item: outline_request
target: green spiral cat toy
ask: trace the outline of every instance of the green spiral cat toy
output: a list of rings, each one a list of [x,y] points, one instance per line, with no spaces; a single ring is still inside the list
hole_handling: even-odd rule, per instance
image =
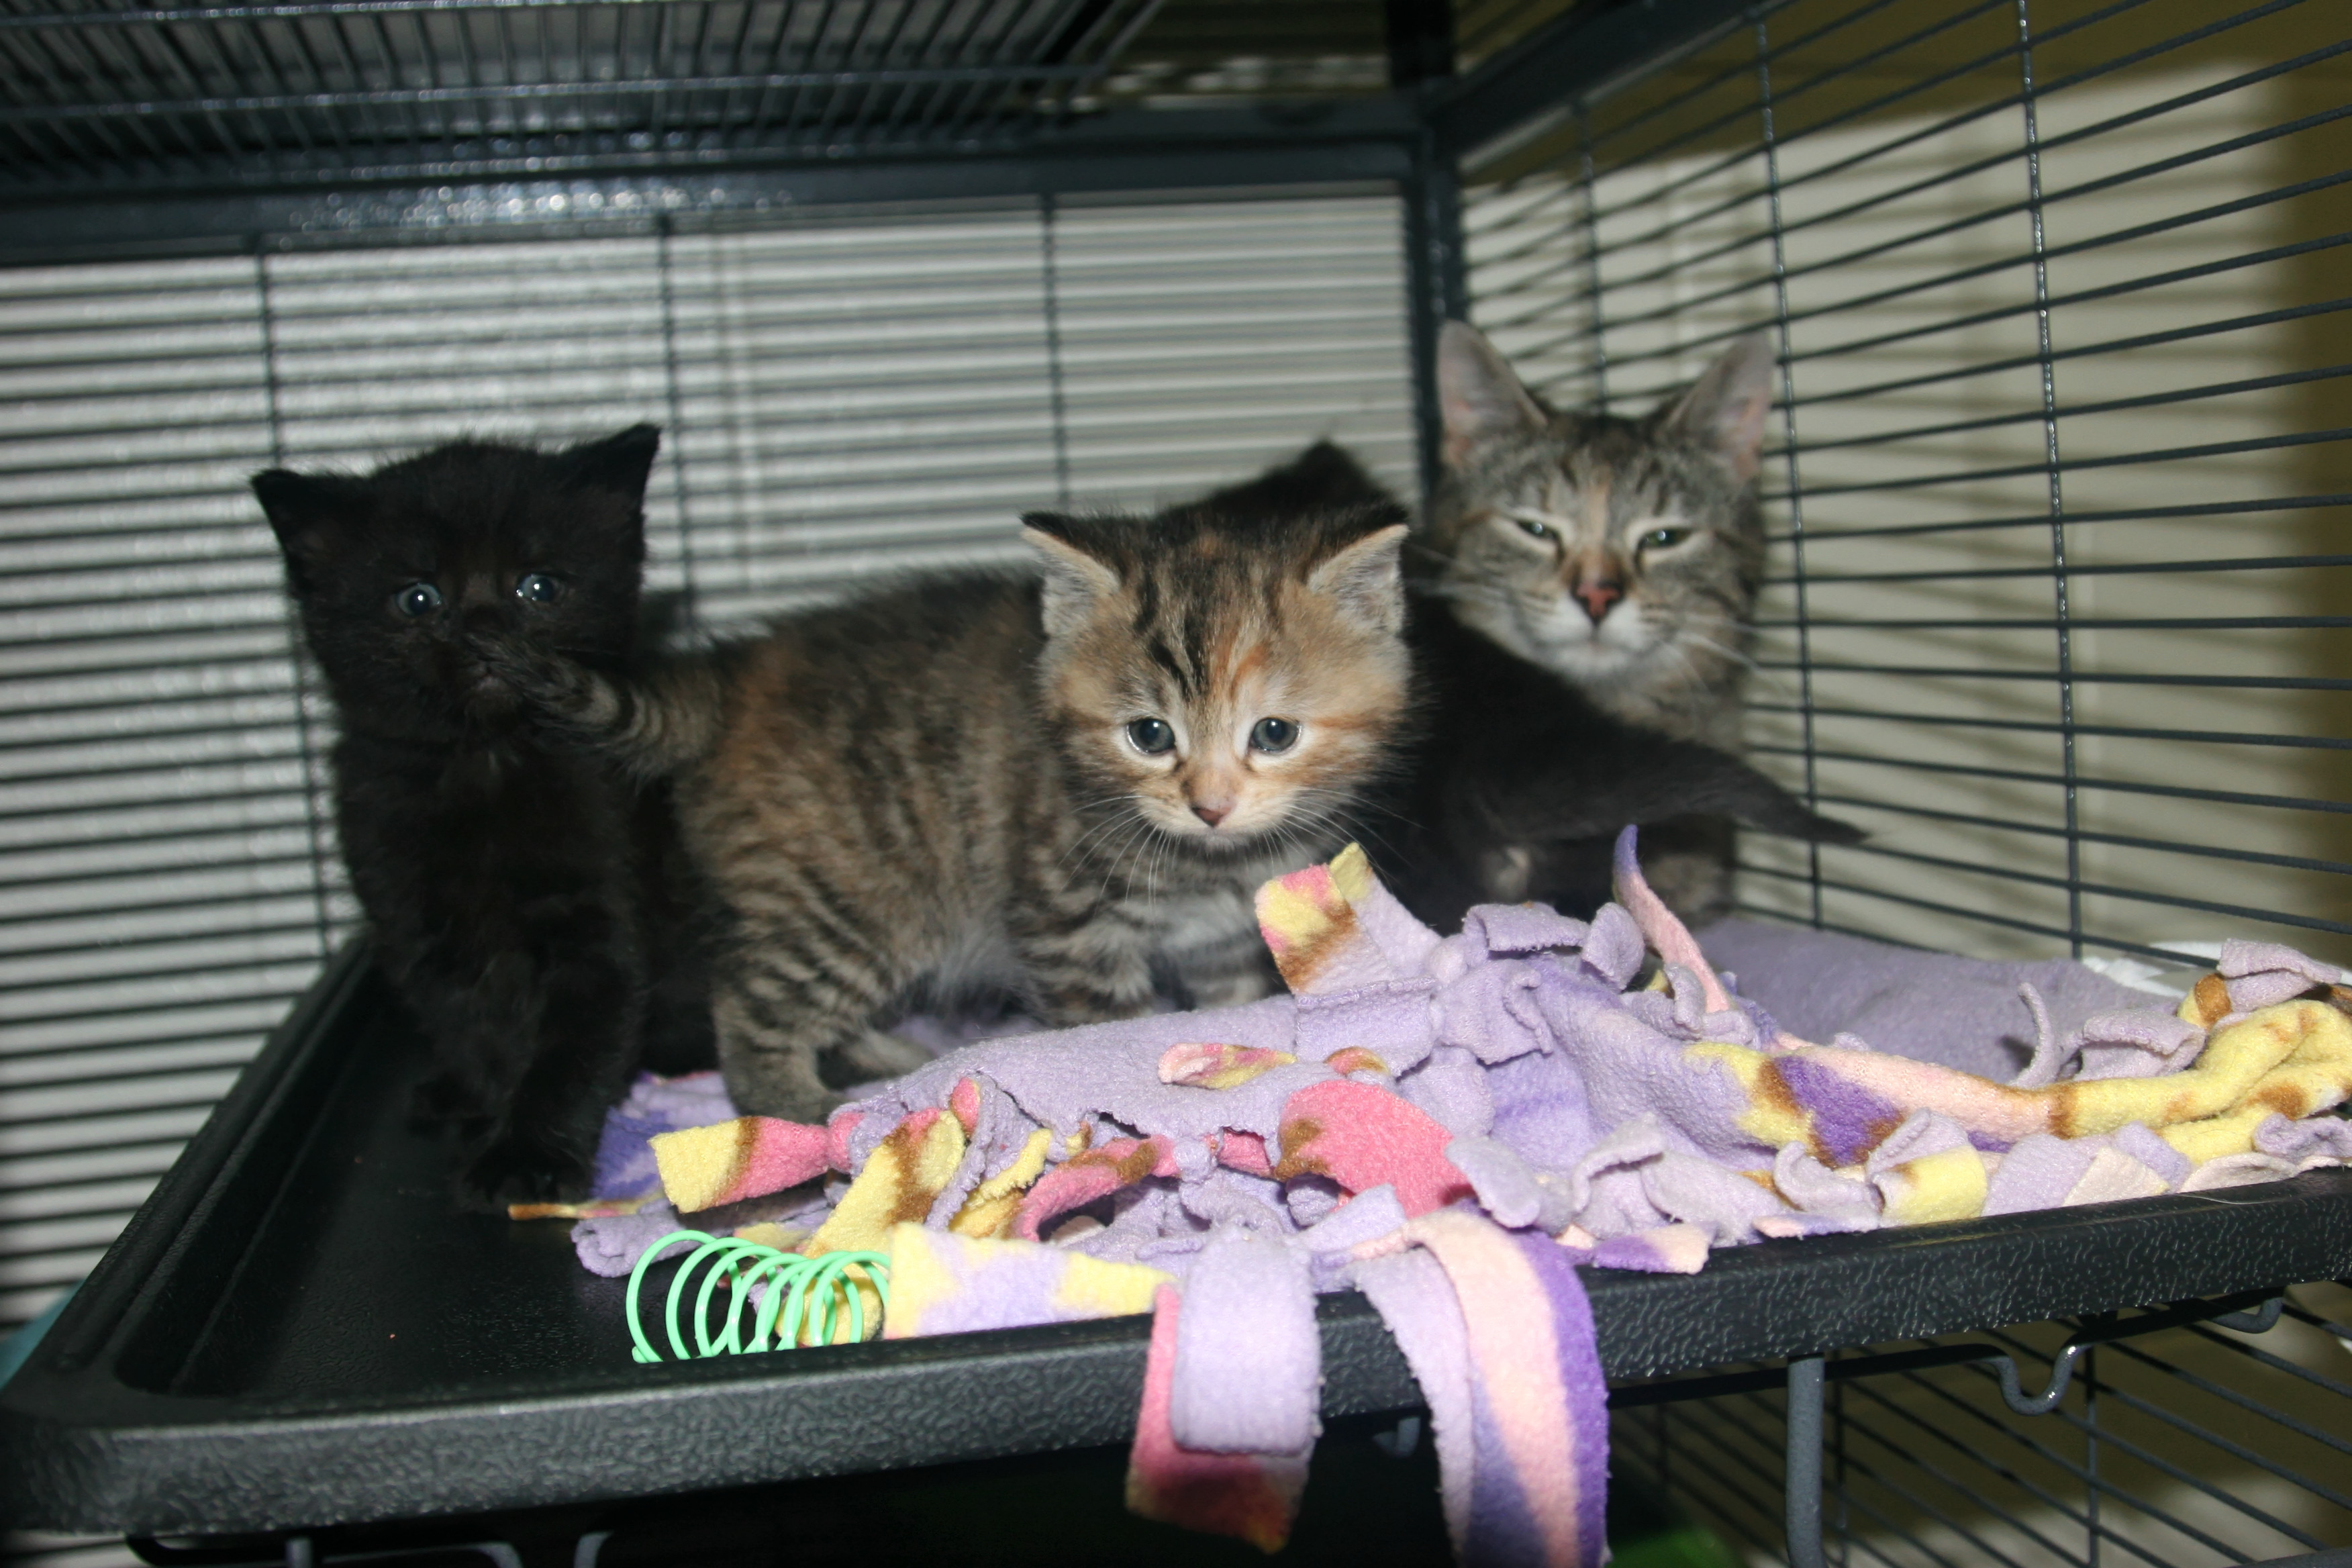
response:
[[[635,1361],[650,1364],[662,1359],[641,1324],[640,1289],[647,1268],[672,1244],[682,1241],[700,1243],[682,1262],[667,1293],[663,1322],[676,1360],[697,1359],[792,1348],[802,1343],[804,1329],[814,1344],[832,1344],[845,1316],[850,1343],[866,1337],[866,1312],[859,1283],[870,1283],[887,1312],[888,1258],[874,1251],[839,1250],[811,1257],[732,1237],[683,1228],[661,1237],[640,1256],[630,1275],[626,1303]],[[698,1268],[703,1274],[690,1312],[694,1350],[681,1331],[680,1304]],[[710,1332],[711,1297],[722,1279],[730,1282],[721,1333]],[[748,1341],[743,1336],[744,1313],[758,1295]]]

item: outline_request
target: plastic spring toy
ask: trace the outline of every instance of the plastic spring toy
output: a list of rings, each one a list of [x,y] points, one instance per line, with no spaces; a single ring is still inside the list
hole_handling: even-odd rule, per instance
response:
[[[873,1289],[887,1310],[887,1256],[871,1251],[833,1251],[810,1258],[741,1239],[684,1229],[667,1235],[643,1253],[630,1274],[626,1302],[635,1361],[652,1363],[662,1359],[641,1325],[640,1289],[646,1269],[664,1251],[681,1240],[700,1243],[683,1260],[669,1288],[664,1317],[668,1343],[677,1360],[794,1348],[806,1336],[814,1344],[833,1343],[845,1315],[850,1343],[865,1338],[866,1311],[856,1269]],[[681,1329],[680,1306],[690,1279],[699,1268],[702,1277],[689,1315],[695,1349],[689,1350]],[[730,1281],[721,1333],[710,1331],[711,1299],[722,1279]],[[743,1335],[745,1308],[758,1296],[748,1342]]]

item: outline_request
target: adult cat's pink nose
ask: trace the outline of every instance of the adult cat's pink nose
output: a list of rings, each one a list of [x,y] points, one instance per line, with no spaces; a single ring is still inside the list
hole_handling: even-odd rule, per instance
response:
[[[1591,620],[1597,625],[1601,621],[1612,605],[1623,596],[1622,585],[1613,578],[1601,577],[1580,580],[1570,590],[1582,604]]]
[[[1231,814],[1232,806],[1228,805],[1213,805],[1206,804],[1195,803],[1192,806],[1193,814],[1212,828],[1216,826]]]

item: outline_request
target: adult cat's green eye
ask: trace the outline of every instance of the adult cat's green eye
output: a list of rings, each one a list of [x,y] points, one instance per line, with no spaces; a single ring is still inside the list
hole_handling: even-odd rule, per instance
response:
[[[1664,548],[1678,544],[1688,538],[1692,531],[1686,528],[1659,528],[1645,533],[1639,542],[1643,548]]]
[[[443,602],[441,594],[432,584],[417,581],[404,587],[395,594],[394,604],[402,614],[412,618],[423,617],[439,608]]]
[[[1549,542],[1556,537],[1554,530],[1547,524],[1530,518],[1515,516],[1511,520],[1526,533],[1538,540]]]
[[[553,603],[561,595],[562,585],[558,579],[541,572],[524,575],[518,583],[515,589],[516,595],[528,602],[542,604]]]
[[[1172,728],[1164,721],[1155,717],[1133,721],[1126,728],[1127,737],[1138,751],[1149,755],[1163,754],[1174,747],[1175,738]]]
[[[1250,733],[1251,749],[1270,754],[1278,754],[1287,752],[1296,744],[1300,728],[1293,721],[1278,718],[1269,717],[1259,720]]]

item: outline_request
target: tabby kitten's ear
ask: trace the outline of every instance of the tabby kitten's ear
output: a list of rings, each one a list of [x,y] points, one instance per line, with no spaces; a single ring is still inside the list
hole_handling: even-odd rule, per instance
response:
[[[345,475],[300,473],[282,468],[255,473],[250,481],[299,583],[331,552],[331,536],[341,521],[364,506],[365,482]]]
[[[640,505],[661,440],[660,427],[651,424],[639,424],[604,438],[573,446],[556,455],[553,460],[566,471],[573,484],[606,490]]]
[[[1306,580],[1308,590],[1335,598],[1353,617],[1388,635],[1401,633],[1406,614],[1401,567],[1401,548],[1410,531],[1405,524],[1395,523],[1377,529],[1349,542],[1309,569]]]
[[[1437,373],[1444,431],[1444,458],[1448,466],[1460,467],[1475,447],[1500,437],[1540,434],[1548,426],[1549,416],[1484,335],[1464,321],[1446,321],[1439,338]]]
[[[1097,600],[1119,589],[1120,576],[1089,550],[1096,545],[1083,520],[1049,512],[1033,512],[1023,515],[1024,539],[1037,551],[1045,569],[1043,597],[1043,626],[1048,638],[1061,637],[1083,625],[1089,617]]]
[[[1739,339],[1717,358],[1685,394],[1653,416],[1659,433],[1685,439],[1715,453],[1743,483],[1757,477],[1765,425],[1772,402],[1775,357],[1767,336],[1759,331]]]

